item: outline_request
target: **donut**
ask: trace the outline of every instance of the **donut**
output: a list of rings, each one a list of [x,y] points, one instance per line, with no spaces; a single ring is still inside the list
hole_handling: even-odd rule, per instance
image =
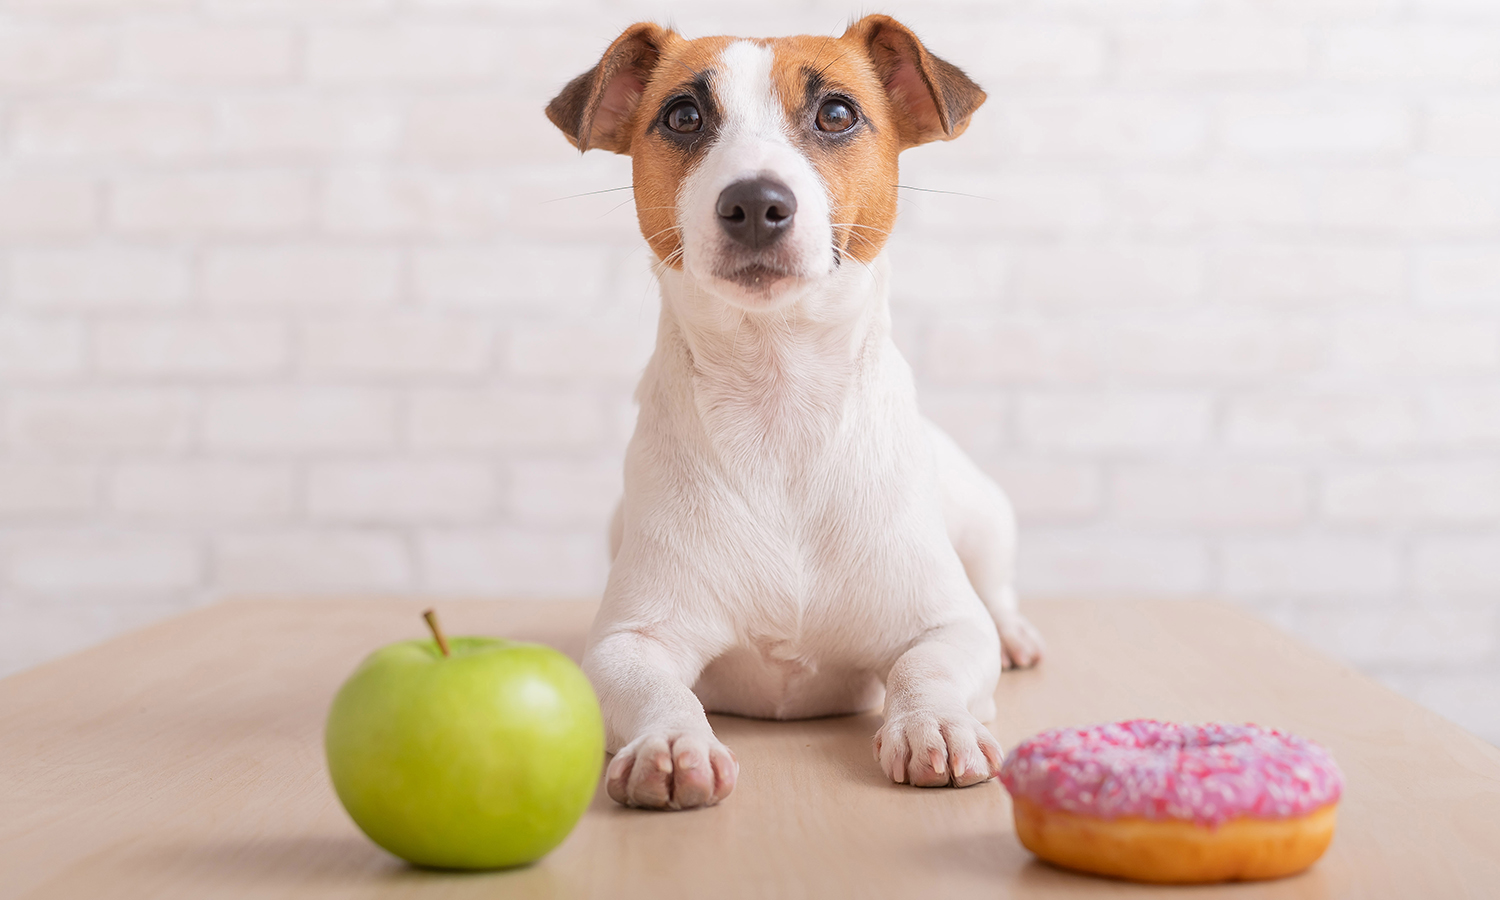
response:
[[[1254,725],[1185,725],[1142,719],[1089,727],[1050,730],[1024,741],[1008,755],[999,777],[1012,797],[1016,832],[1022,844],[1038,857],[1065,868],[1136,881],[1159,883],[1197,883],[1278,878],[1304,870],[1322,855],[1332,838],[1343,777],[1327,750],[1312,741]]]

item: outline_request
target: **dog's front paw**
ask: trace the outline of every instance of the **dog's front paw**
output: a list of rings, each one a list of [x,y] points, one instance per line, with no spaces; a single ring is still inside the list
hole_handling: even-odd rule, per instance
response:
[[[1004,751],[984,725],[968,713],[945,715],[919,712],[889,717],[874,738],[875,755],[885,773],[895,782],[925,787],[953,786],[962,787],[990,780],[999,774]]]
[[[712,735],[658,733],[644,735],[630,742],[615,755],[608,768],[606,782],[607,794],[622,805],[644,808],[681,810],[714,805],[730,794],[737,780],[738,764],[733,753]]]
[[[1045,648],[1045,644],[1040,634],[1032,624],[1018,613],[1012,613],[1001,618],[997,624],[1001,643],[1003,669],[1018,668],[1026,668],[1034,665],[1041,660]]]

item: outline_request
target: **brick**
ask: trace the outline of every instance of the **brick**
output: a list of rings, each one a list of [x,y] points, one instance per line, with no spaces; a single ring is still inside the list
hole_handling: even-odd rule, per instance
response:
[[[1005,398],[988,391],[964,390],[943,390],[924,387],[920,390],[920,407],[923,415],[954,439],[969,454],[983,455],[995,452],[1006,445],[1009,435],[1009,404]]]
[[[394,26],[379,25],[325,26],[314,28],[309,35],[307,69],[313,83],[341,85],[400,84],[462,84],[494,76],[500,56],[499,33],[493,28],[469,24],[437,25],[418,22]]]
[[[203,266],[203,297],[210,303],[231,306],[275,308],[378,306],[394,303],[399,293],[401,261],[397,252],[379,248],[298,245],[258,247],[222,247],[208,250]]]
[[[293,453],[324,450],[360,450],[389,448],[395,441],[396,413],[394,398],[382,392],[348,388],[303,388],[249,388],[212,392],[204,408],[203,440],[212,449]]]
[[[622,456],[635,431],[640,409],[634,400],[632,392],[616,386],[612,389],[606,388],[599,391],[604,400],[606,432],[603,440],[596,450]]]
[[[1415,251],[1415,295],[1419,302],[1436,306],[1469,306],[1486,309],[1493,308],[1496,296],[1500,296],[1500,248],[1486,244],[1475,246],[1445,246],[1420,248]]]
[[[1377,303],[1395,303],[1404,299],[1408,263],[1404,249],[1373,246],[1335,245],[1287,245],[1246,243],[1221,247],[1209,255],[1206,283],[1210,297],[1222,302],[1271,307],[1304,307],[1308,305],[1367,305]]]
[[[1018,426],[1022,445],[1029,447],[1096,452],[1167,450],[1201,446],[1209,438],[1214,404],[1208,395],[1183,392],[1114,392],[1088,393],[1076,391],[1022,395],[1018,409]]]
[[[291,516],[295,508],[295,478],[291,466],[246,462],[177,460],[169,462],[122,463],[109,481],[107,496],[110,509],[133,520],[165,520],[196,524],[221,521],[273,521]]]
[[[418,391],[412,398],[409,441],[420,450],[478,450],[524,448],[532,449],[594,447],[604,435],[603,413],[598,400],[592,394],[574,390],[458,389]]]
[[[652,269],[656,257],[643,249],[626,255],[610,270],[603,288],[604,300],[599,306],[597,315],[618,320],[627,318],[637,323],[655,319],[660,300],[660,286]]]
[[[1406,0],[1253,0],[1253,2],[1232,4],[1230,8],[1240,11],[1269,16],[1280,22],[1292,22],[1310,24],[1334,24],[1351,21],[1365,21],[1373,18],[1390,16],[1409,7],[1411,3]],[[1430,0],[1411,0],[1419,4]]]
[[[1090,463],[1061,462],[1048,459],[1023,459],[1008,457],[1003,461],[985,466],[985,471],[999,483],[1011,500],[1023,527],[1037,521],[1046,522],[1090,519],[1100,509],[1102,494],[1102,479],[1098,466]]]
[[[1358,83],[1388,82],[1408,85],[1425,81],[1454,84],[1489,85],[1500,83],[1500,35],[1491,30],[1453,25],[1404,22],[1397,24],[1363,25],[1334,29],[1325,37],[1323,71],[1327,78]]]
[[[263,83],[289,80],[295,68],[295,51],[292,33],[286,29],[262,26],[227,25],[207,25],[173,22],[128,24],[123,31],[121,54],[121,70],[125,79],[186,85]]]
[[[502,183],[486,173],[450,173],[368,166],[334,170],[325,180],[320,200],[322,225],[334,234],[363,236],[484,237],[499,234],[507,224],[511,203]]]
[[[15,520],[31,522],[44,517],[85,514],[93,510],[96,488],[97,474],[92,466],[35,461],[22,462],[0,461],[0,521]]]
[[[1166,21],[1128,23],[1116,32],[1115,44],[1120,74],[1124,80],[1187,85],[1198,89],[1206,81],[1219,82],[1235,80],[1258,84],[1302,76],[1309,68],[1312,55],[1308,30],[1284,25],[1265,25],[1242,21],[1226,22]]]
[[[1013,101],[999,109],[1001,146],[1010,154],[1026,158],[1068,159],[1184,160],[1194,158],[1207,147],[1208,126],[1203,106],[1187,99],[1137,94],[1101,94],[1078,98],[1050,98]]]
[[[94,334],[94,360],[103,375],[137,376],[245,376],[270,374],[284,369],[289,359],[289,345],[286,329],[281,323],[261,320],[175,319],[147,321],[111,321],[96,323]]]
[[[437,531],[419,536],[418,552],[424,574],[424,589],[448,595],[472,595],[538,598],[596,597],[602,592],[607,572],[607,548],[604,534],[582,535],[572,533],[552,534],[530,529],[478,529]]]
[[[604,377],[638,379],[654,347],[655,322],[642,321],[635,323],[563,323],[552,325],[520,326],[513,329],[506,344],[506,357],[509,370],[519,375],[575,379],[591,377]]]
[[[199,585],[204,570],[196,543],[188,537],[84,530],[72,530],[53,534],[36,535],[10,540],[4,579],[15,588],[51,594],[112,593],[181,589]]]
[[[484,463],[394,460],[377,462],[345,461],[313,465],[307,473],[308,511],[315,520],[401,524],[416,521],[445,521],[478,519],[494,512],[497,504],[497,480],[492,467]]]
[[[1107,54],[1106,37],[1102,29],[1090,25],[1047,18],[1027,18],[1008,16],[1003,19],[984,21],[980,27],[947,30],[936,52],[959,65],[981,85],[1012,83],[1041,83],[1049,85],[1067,81],[1092,81],[1104,74]]]
[[[90,27],[26,24],[12,20],[0,35],[0,87],[18,89],[72,87],[101,81],[110,74],[113,62],[113,45],[106,30]]]
[[[212,119],[208,104],[196,101],[129,99],[85,99],[77,96],[17,102],[12,113],[11,138],[16,154],[22,157],[94,157],[108,160],[133,157],[173,159],[201,155],[211,147]]]
[[[510,466],[510,509],[520,522],[553,525],[574,525],[590,529],[602,539],[615,506],[619,502],[623,489],[622,467],[618,460],[580,462],[553,460],[519,460]]]
[[[969,308],[993,309],[1003,298],[1009,260],[993,247],[954,243],[950,240],[925,241],[908,238],[897,242],[887,250],[891,261],[890,292],[892,305],[900,309],[938,309],[947,310]]]
[[[1131,244],[1127,245],[1084,245],[1029,248],[1018,254],[1015,291],[1017,303],[1025,306],[1066,309],[1118,308],[1122,306],[1183,307],[1194,303],[1201,297],[1204,269],[1202,251],[1190,246]]]
[[[1277,623],[1321,650],[1359,666],[1443,664],[1448,665],[1474,664],[1483,660],[1495,647],[1496,617],[1492,610],[1461,609],[1441,610],[1389,608],[1381,609],[1333,609],[1316,607],[1287,610],[1274,617]]]
[[[902,159],[900,203],[901,212],[892,247],[899,249],[907,242],[908,229],[920,231],[924,235],[996,235],[1037,237],[1074,236],[1099,231],[1110,215],[1104,188],[1091,172],[993,174],[968,168],[955,171],[951,160],[929,157]]]
[[[97,219],[97,191],[92,179],[85,177],[32,174],[0,176],[0,237],[32,240],[40,238],[85,236],[95,230]]]
[[[119,0],[4,0],[3,7],[6,11],[29,12],[44,12],[48,14],[67,13],[71,14],[78,13],[118,12],[120,8]],[[194,0],[132,0],[132,9],[159,12],[189,9],[195,5]]]
[[[1196,539],[1173,537],[1141,537],[1097,534],[1080,530],[1034,529],[1024,535],[1018,545],[1018,589],[1025,596],[1154,597],[1191,597],[1204,595],[1209,587],[1209,569],[1207,549]]]
[[[1399,546],[1390,539],[1378,537],[1291,533],[1286,535],[1226,539],[1220,551],[1221,577],[1224,590],[1235,599],[1296,598],[1343,600],[1352,597],[1391,597],[1401,587],[1401,554]]]
[[[489,367],[492,348],[491,330],[485,323],[466,318],[443,318],[408,314],[395,316],[363,316],[345,319],[321,319],[304,322],[300,330],[300,349],[304,367],[310,373],[336,375],[452,375],[482,373]]]
[[[74,374],[82,370],[84,362],[84,341],[83,330],[78,322],[48,318],[30,318],[0,314],[0,379],[50,378]]]
[[[588,154],[581,156],[554,157],[548,165],[529,166],[504,173],[492,190],[502,190],[508,216],[506,228],[512,235],[532,241],[578,242],[592,241],[630,247],[632,257],[644,262],[655,257],[644,245],[635,209],[629,158],[617,155]]]
[[[1334,521],[1379,525],[1398,523],[1421,525],[1469,523],[1500,523],[1500,463],[1446,461],[1438,462],[1373,465],[1347,464],[1325,476],[1321,492],[1321,508],[1327,518]]]
[[[172,307],[184,304],[189,298],[190,277],[187,254],[178,251],[105,245],[76,248],[16,249],[11,254],[9,294],[13,301],[22,306],[56,308],[93,308]]]
[[[1470,674],[1426,674],[1417,677],[1414,690],[1409,695],[1418,702],[1492,744],[1500,745],[1500,677],[1491,671],[1477,671]]]
[[[319,0],[315,5],[302,0],[200,0],[196,4],[217,15],[237,19],[267,19],[273,21],[284,21],[288,19],[319,22],[366,18],[372,14],[390,12],[394,0]]]
[[[1477,23],[1482,23],[1496,18],[1498,12],[1494,6],[1486,0],[1409,0],[1405,5],[1420,16],[1438,18],[1453,16]]]
[[[498,66],[501,80],[522,90],[531,91],[538,97],[551,97],[600,57],[614,35],[605,29],[579,28],[560,17],[520,15],[514,13],[548,10],[547,4],[538,0],[508,0],[498,6],[507,10],[505,24],[499,34]],[[493,0],[417,0],[418,4],[434,9],[476,8],[490,10],[497,9]]]
[[[450,163],[488,163],[495,159],[505,159],[514,164],[555,163],[575,153],[561,133],[545,117],[542,105],[532,98],[519,98],[509,94],[471,93],[454,93],[416,99],[409,105],[403,151],[404,156],[415,161]]]
[[[1433,374],[1493,372],[1500,368],[1500,321],[1493,317],[1486,319],[1438,319],[1430,317],[1420,319],[1406,315],[1346,316],[1335,323],[1332,360],[1336,369],[1360,375],[1388,374],[1409,377]]]
[[[412,589],[415,580],[412,560],[405,544],[399,536],[381,531],[300,529],[259,534],[229,534],[214,539],[212,552],[218,591],[227,597],[340,595],[356,592],[406,593]]]
[[[1103,369],[1105,345],[1097,328],[1070,318],[1046,318],[1034,316],[1018,316],[995,320],[942,319],[930,327],[924,353],[930,362],[925,368],[934,380],[948,384],[1077,384],[1097,381]]]
[[[1436,96],[1429,101],[1423,136],[1423,149],[1430,153],[1446,156],[1490,160],[1500,154],[1500,101],[1490,97]]]
[[[64,594],[29,593],[25,597],[18,591],[8,591],[0,600],[0,614],[11,633],[23,636],[24,640],[0,643],[0,677],[89,647],[120,634],[186,611],[194,604],[197,592],[191,589],[153,590],[120,593]]]
[[[1313,198],[1303,179],[1294,174],[1246,170],[1234,170],[1208,173],[1120,173],[1111,196],[1123,224],[1135,228],[1198,237],[1205,229],[1222,229],[1236,232],[1307,227],[1314,221]]]
[[[1500,225],[1500,186],[1492,175],[1483,178],[1482,173],[1422,175],[1380,169],[1325,173],[1317,180],[1315,192],[1319,223],[1331,228],[1374,235],[1483,235]]]
[[[177,390],[149,389],[101,388],[31,391],[13,395],[5,410],[10,444],[22,450],[64,454],[175,450],[184,448],[190,441],[195,404],[189,396]]]
[[[209,173],[137,175],[116,183],[111,196],[110,219],[119,230],[130,233],[201,235],[272,235],[311,224],[313,207],[312,180],[308,175],[280,172],[218,171]]]
[[[1206,378],[1241,381],[1271,376],[1312,373],[1327,363],[1328,341],[1323,324],[1292,316],[1247,318],[1222,314],[1208,317],[1190,319],[1176,316],[1164,319],[1139,317],[1107,328],[1107,337],[1100,340],[1101,356],[1107,354],[1108,370],[1136,379],[1153,378],[1195,381]]]
[[[1294,94],[1249,96],[1224,100],[1220,107],[1220,137],[1224,147],[1232,153],[1261,158],[1315,157],[1346,158],[1390,156],[1408,151],[1413,141],[1412,112],[1396,97]]]
[[[603,248],[590,245],[531,244],[507,241],[498,245],[481,247],[448,247],[417,251],[413,263],[416,295],[420,301],[434,305],[531,310],[555,313],[560,304],[576,304],[575,309],[599,300],[605,292],[610,262]]]
[[[226,97],[218,106],[218,142],[223,152],[260,161],[269,156],[306,157],[333,156],[342,161],[352,156],[390,154],[398,146],[400,135],[400,113],[396,105],[384,98],[360,97],[321,98],[301,94],[279,95],[255,95]]]
[[[1426,400],[1423,408],[1425,433],[1445,444],[1473,451],[1483,445],[1500,446],[1500,388],[1487,385],[1474,386],[1452,386],[1432,393]]]
[[[1417,541],[1413,557],[1415,587],[1420,592],[1438,597],[1468,597],[1491,600],[1500,589],[1500,531],[1491,530],[1472,534],[1422,538]]]
[[[1230,399],[1225,416],[1224,432],[1227,444],[1232,448],[1301,453],[1404,450],[1418,442],[1423,430],[1412,399],[1390,392],[1331,391],[1296,388],[1283,390],[1267,390]]]
[[[1128,523],[1206,527],[1270,528],[1293,525],[1305,519],[1309,506],[1308,473],[1293,465],[1199,463],[1176,465],[1152,464],[1118,466],[1113,472],[1109,505],[1115,518]]]

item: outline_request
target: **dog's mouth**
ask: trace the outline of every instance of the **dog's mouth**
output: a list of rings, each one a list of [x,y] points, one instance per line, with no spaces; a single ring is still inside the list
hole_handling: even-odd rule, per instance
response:
[[[763,291],[771,288],[786,279],[796,277],[796,273],[779,264],[762,262],[755,262],[727,272],[720,273],[719,277],[750,291]]]

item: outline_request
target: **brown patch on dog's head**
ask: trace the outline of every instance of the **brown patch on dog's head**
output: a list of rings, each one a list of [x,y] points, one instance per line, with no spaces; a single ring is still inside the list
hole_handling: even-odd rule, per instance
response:
[[[574,79],[546,107],[548,117],[582,153],[596,147],[628,155],[632,121],[639,99],[659,62],[662,48],[680,39],[675,33],[651,23],[639,23],[626,30],[613,42],[595,67]]]
[[[936,140],[950,140],[965,132],[972,115],[986,99],[986,93],[957,67],[930,53],[910,29],[889,16],[869,15],[852,25],[841,40],[855,39],[864,43],[869,57],[884,85],[901,132],[902,149]]]
[[[872,15],[855,22],[838,38],[803,36],[751,41],[773,51],[772,90],[784,110],[790,138],[813,165],[827,190],[837,252],[867,263],[882,250],[896,217],[899,152],[922,143],[959,136],[986,95],[958,68],[929,53],[910,30],[888,16]],[[614,41],[595,68],[573,80],[548,106],[548,116],[581,151],[596,147],[632,156],[637,216],[649,246],[666,265],[680,268],[683,243],[677,208],[679,188],[714,145],[719,127],[733,111],[724,109],[713,84],[721,53],[738,39],[721,36],[687,40],[668,29],[646,22],[632,26]],[[687,133],[671,126],[674,106],[691,105],[700,127]]]
[[[870,15],[851,25],[841,37],[833,40],[802,36],[775,41],[777,87],[792,123],[807,123],[797,134],[828,189],[841,251],[867,263],[882,250],[896,218],[899,152],[932,140],[949,140],[961,134],[987,95],[958,68],[930,53],[911,31],[889,16]],[[847,131],[830,134],[819,127],[818,112],[830,101],[851,107],[856,121]]]

